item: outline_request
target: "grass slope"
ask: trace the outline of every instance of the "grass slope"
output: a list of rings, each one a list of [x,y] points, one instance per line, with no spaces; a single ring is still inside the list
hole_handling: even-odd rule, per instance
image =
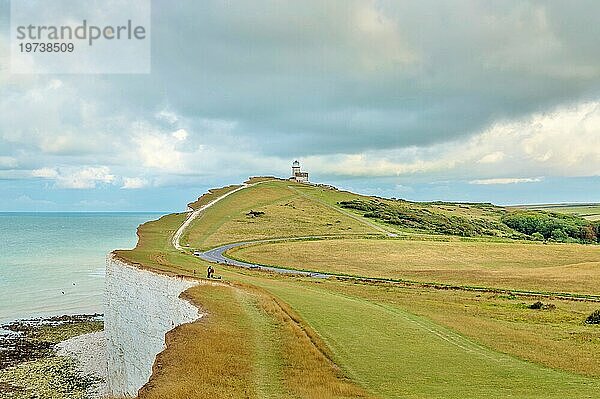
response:
[[[225,198],[214,205],[204,214],[195,219],[182,238],[182,243],[187,244],[194,248],[207,249],[223,244],[242,241],[284,237],[296,237],[310,235],[341,235],[374,233],[373,228],[334,209],[309,199],[290,188],[299,184],[283,181],[272,181],[263,183],[237,192]],[[254,217],[247,215],[251,210],[265,213],[260,216]]]
[[[434,202],[428,203],[421,203],[395,199],[389,199],[377,197],[370,197],[345,191],[335,190],[318,186],[302,186],[295,188],[308,197],[352,213],[363,218],[367,215],[369,222],[376,224],[396,233],[429,234],[442,234],[447,230],[456,235],[471,232],[463,235],[484,235],[504,237],[518,235],[515,231],[500,223],[500,219],[507,212],[506,208],[495,206],[491,204]],[[342,205],[349,203],[359,204],[378,209],[378,212],[369,212],[359,207]]]
[[[228,251],[233,257],[255,263],[351,275],[464,285],[552,292],[567,292],[596,295],[600,294],[600,252],[597,246],[574,244],[547,244],[524,242],[502,242],[479,240],[466,241],[450,238],[446,241],[433,240],[363,239],[276,242],[236,248]]]
[[[327,348],[315,333],[285,304],[265,292],[249,286],[233,285],[203,285],[187,290],[184,295],[209,314],[196,322],[180,326],[168,335],[167,348],[157,359],[151,380],[140,393],[140,398],[273,398],[347,398],[368,397],[364,390],[348,379],[331,360]],[[142,267],[166,273],[194,276],[202,275],[207,263],[174,249],[170,242],[172,235],[185,218],[185,214],[172,214],[144,224],[138,230],[139,241],[135,249],[115,251],[115,255],[124,260]]]
[[[300,323],[292,311],[264,292],[249,287],[220,285],[202,285],[187,290],[184,296],[208,312],[200,321],[179,327],[168,334],[167,343],[168,349],[157,357],[151,381],[140,392],[139,399],[178,398],[352,398],[367,397],[366,393],[343,375],[328,358],[327,350],[314,333]]]
[[[270,279],[246,273],[232,272],[238,274],[234,278],[244,280],[267,289],[290,305],[318,332],[334,353],[334,358],[351,377],[379,397],[392,398],[400,397],[413,398],[494,398],[516,397],[523,398],[559,398],[592,397],[600,387],[600,380],[544,367],[493,351],[425,317],[416,315],[395,304],[372,297],[373,293],[363,292],[363,296],[356,295],[356,290],[344,284],[334,288],[335,282],[307,282],[300,280],[292,281],[278,277]]]
[[[188,204],[188,207],[194,210],[196,210],[209,203],[224,195],[229,192],[234,190],[240,187],[240,185],[231,185],[225,187],[219,188],[215,188],[208,190],[208,192],[204,194],[195,201]]]

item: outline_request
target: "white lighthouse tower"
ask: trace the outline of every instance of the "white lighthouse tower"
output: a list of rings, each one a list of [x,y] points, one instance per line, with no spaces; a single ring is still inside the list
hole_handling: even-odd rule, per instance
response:
[[[298,160],[295,160],[292,165],[292,176],[296,176],[296,174],[301,172],[301,169],[300,164]]]
[[[302,172],[301,169],[300,164],[298,160],[295,160],[292,164],[292,175],[289,180],[291,180],[302,183],[307,183],[309,180],[309,176],[307,172]]]

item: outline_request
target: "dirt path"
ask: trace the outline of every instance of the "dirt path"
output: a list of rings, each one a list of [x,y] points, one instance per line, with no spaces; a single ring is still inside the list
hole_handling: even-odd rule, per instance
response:
[[[190,225],[193,220],[197,217],[205,210],[209,208],[219,201],[228,196],[243,189],[253,186],[260,183],[248,184],[244,184],[237,188],[233,190],[228,192],[196,210],[190,212],[187,218],[183,223],[173,235],[172,240],[172,245],[178,250],[183,251],[184,249],[180,244],[180,240],[186,228]]]

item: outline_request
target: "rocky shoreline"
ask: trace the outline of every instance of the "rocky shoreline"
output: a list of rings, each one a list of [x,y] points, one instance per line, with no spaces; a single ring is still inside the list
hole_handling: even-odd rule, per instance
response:
[[[96,346],[103,341],[103,336],[98,334],[103,330],[103,314],[71,315],[13,321],[0,326],[0,397],[10,399],[38,398],[65,399],[80,399],[92,397],[102,382],[99,374],[86,371],[80,357],[76,356],[81,352],[78,345],[79,341],[84,344],[81,348],[92,345]]]

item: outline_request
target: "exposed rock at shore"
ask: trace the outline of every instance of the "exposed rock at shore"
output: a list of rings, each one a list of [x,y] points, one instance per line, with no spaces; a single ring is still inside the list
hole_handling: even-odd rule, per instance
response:
[[[88,315],[62,316],[41,319],[20,320],[0,326],[0,394],[2,398],[22,399],[39,397],[57,399],[72,399],[89,397],[88,392],[90,388],[98,385],[99,379],[93,375],[82,374],[79,362],[72,357],[56,355],[54,347],[61,342],[83,334],[100,331],[103,327],[102,314]]]
[[[88,399],[93,399],[105,397],[107,392],[107,386],[106,382],[107,374],[107,362],[106,341],[104,331],[100,331],[81,335],[71,338],[56,345],[55,349],[58,356],[68,356],[76,361],[79,373],[83,376],[92,381],[91,385],[86,389]]]

